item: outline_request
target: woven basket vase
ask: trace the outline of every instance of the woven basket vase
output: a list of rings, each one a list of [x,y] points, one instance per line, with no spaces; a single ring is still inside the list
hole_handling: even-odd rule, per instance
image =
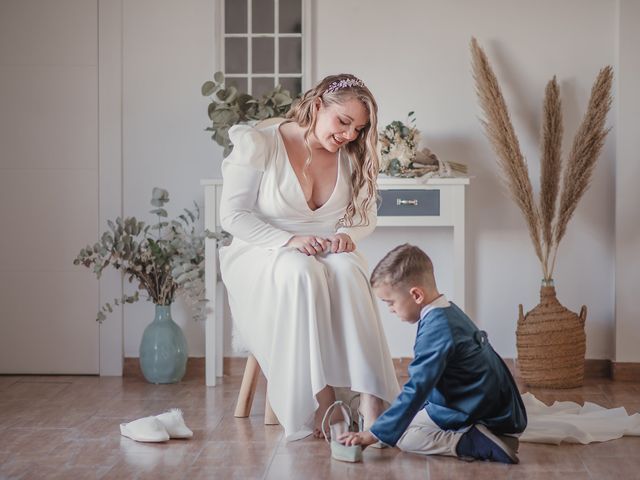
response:
[[[582,386],[584,378],[584,364],[586,341],[584,326],[587,312],[586,306],[582,306],[580,316],[558,303],[554,286],[542,286],[540,294],[540,304],[523,316],[523,306],[519,304],[519,319],[516,333],[517,339],[518,365],[522,379],[528,386],[554,388],[572,388]]]

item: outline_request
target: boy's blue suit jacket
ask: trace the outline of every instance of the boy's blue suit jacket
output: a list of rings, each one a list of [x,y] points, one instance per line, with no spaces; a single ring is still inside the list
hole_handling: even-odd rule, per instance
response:
[[[480,330],[459,307],[452,303],[449,307],[431,309],[419,322],[414,348],[414,358],[408,368],[409,379],[392,405],[371,427],[371,432],[383,443],[394,446],[419,411],[425,408],[430,418],[444,430],[457,430],[480,422],[497,434],[523,432],[527,424],[526,411],[514,380],[507,367],[488,342],[486,333]]]

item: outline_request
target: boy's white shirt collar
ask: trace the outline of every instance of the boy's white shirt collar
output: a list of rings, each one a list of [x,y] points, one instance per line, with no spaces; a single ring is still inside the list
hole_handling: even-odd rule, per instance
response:
[[[431,310],[438,308],[446,308],[450,306],[450,302],[446,298],[444,294],[439,295],[434,301],[427,305],[422,308],[420,314],[420,318],[424,318]]]

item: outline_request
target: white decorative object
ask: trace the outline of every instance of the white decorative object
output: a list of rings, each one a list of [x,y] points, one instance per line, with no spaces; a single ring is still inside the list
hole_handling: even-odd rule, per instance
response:
[[[141,418],[128,423],[120,424],[120,429],[121,435],[139,442],[152,442],[152,443],[169,441],[170,437],[163,424],[154,416],[149,416],[147,417]]]
[[[177,408],[173,408],[168,411],[155,417],[162,423],[170,437],[174,439],[185,439],[193,437],[193,431],[187,427],[184,421],[182,410]]]

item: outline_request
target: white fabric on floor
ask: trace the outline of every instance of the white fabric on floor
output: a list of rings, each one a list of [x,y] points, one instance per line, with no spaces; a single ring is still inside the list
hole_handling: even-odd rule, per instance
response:
[[[277,124],[263,129],[235,125],[229,132],[234,145],[233,153],[224,160],[222,167],[224,182],[220,211],[222,226],[234,236],[233,242],[219,251],[222,277],[227,288],[232,315],[243,342],[256,358],[268,381],[268,397],[273,410],[284,429],[287,440],[296,440],[312,433],[314,412],[317,408],[316,394],[327,385],[350,388],[355,391],[372,394],[390,403],[400,391],[376,303],[368,281],[368,268],[365,258],[358,252],[307,256],[285,245],[293,235],[316,235],[325,237],[340,231],[349,234],[356,244],[375,227],[375,201],[370,211],[371,225],[335,228],[351,198],[350,169],[347,155],[339,154],[337,180],[332,194],[325,204],[315,210],[310,210],[286,152]]]
[[[601,442],[616,439],[625,436],[640,436],[640,414],[628,415],[623,407],[608,409],[593,403],[585,402],[584,406],[568,401],[556,402],[552,405],[548,406],[539,400],[532,394],[528,392],[522,395],[528,418],[528,426],[519,438],[520,442],[560,444],[561,442],[586,444],[594,442]]]

